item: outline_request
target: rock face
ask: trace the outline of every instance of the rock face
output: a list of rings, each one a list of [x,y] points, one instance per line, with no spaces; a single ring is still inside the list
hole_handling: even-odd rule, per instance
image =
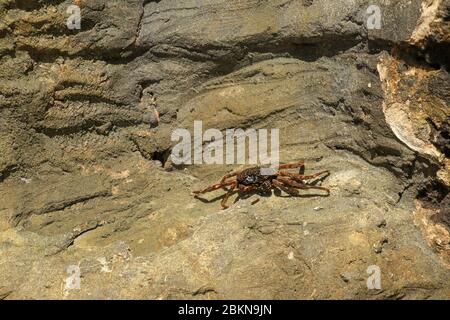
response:
[[[184,298],[193,299],[417,299],[450,297],[449,126],[450,113],[449,38],[450,0],[375,1],[281,0],[268,1],[172,0],[151,1],[139,0],[49,1],[4,0],[0,4],[0,199],[0,299],[77,299],[81,298],[164,299]],[[280,158],[282,162],[306,161],[306,173],[328,169],[332,174],[320,183],[332,190],[328,198],[309,191],[296,198],[277,193],[269,197],[254,194],[237,200],[229,209],[221,212],[218,200],[223,191],[207,194],[202,202],[192,197],[191,191],[214,183],[237,166],[215,165],[175,166],[170,160],[172,131],[177,128],[193,129],[194,121],[203,121],[203,128],[280,128]],[[81,9],[81,30],[67,29],[68,7],[76,3]],[[366,24],[374,13],[368,9],[372,4],[380,7],[381,29],[371,30]],[[380,270],[381,288],[367,288],[373,268]]]

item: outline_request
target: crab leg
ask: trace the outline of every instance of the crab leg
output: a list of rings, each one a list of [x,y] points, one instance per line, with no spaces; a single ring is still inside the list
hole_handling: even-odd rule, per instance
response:
[[[290,195],[293,196],[298,196],[299,194],[298,190],[295,189],[289,186],[286,186],[285,184],[278,180],[274,179],[275,180],[272,180],[273,185]]]
[[[304,161],[298,161],[300,162],[285,164],[279,165],[278,169],[287,169],[300,168],[305,166],[304,163]]]
[[[233,188],[234,190],[236,183],[236,181],[231,181],[229,182],[219,183],[206,188],[202,190],[197,191],[193,191],[194,194],[202,194],[216,190],[220,189],[227,186],[234,185]]]
[[[256,189],[256,187],[254,186],[248,186],[240,185],[239,187],[239,191],[245,193],[250,192]]]
[[[294,173],[286,172],[281,172],[283,171],[278,172],[278,175],[282,176],[286,176],[290,177],[295,180],[299,182],[301,182],[304,180],[310,180],[320,176],[324,174],[328,174],[331,173],[327,170],[323,171],[310,175],[302,175]]]
[[[329,194],[328,195],[330,194],[330,190],[328,188],[317,186],[313,186],[299,183],[295,181],[291,180],[287,178],[279,178],[279,181],[290,186],[300,189],[316,189],[325,191]]]
[[[229,173],[222,177],[221,181],[220,182],[220,183],[224,183],[226,179],[236,176],[239,172],[240,171],[237,171]]]
[[[227,207],[226,203],[231,195],[232,194],[234,193],[236,188],[236,183],[225,195],[221,202],[222,209],[224,210],[228,208],[228,205]]]

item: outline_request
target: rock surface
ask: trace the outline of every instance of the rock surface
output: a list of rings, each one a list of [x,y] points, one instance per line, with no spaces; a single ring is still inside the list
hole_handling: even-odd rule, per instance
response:
[[[450,112],[449,37],[450,0],[377,1],[319,0],[232,1],[118,0],[41,1],[5,0],[0,2],[0,299],[77,299],[81,298],[164,299],[403,299],[450,298],[449,125]],[[177,128],[193,129],[193,122],[201,120],[206,128],[280,128],[280,157],[282,162],[306,161],[306,173],[329,169],[332,174],[320,183],[332,189],[329,198],[309,191],[296,198],[278,194],[237,199],[229,209],[221,212],[219,202],[223,192],[209,193],[203,201],[193,198],[190,191],[215,183],[222,175],[240,166],[216,165],[174,166],[170,160],[172,131]],[[382,26],[380,30],[367,30],[368,6],[375,4],[381,8]],[[67,29],[68,7],[75,3],[81,7],[81,30]],[[370,266],[381,268],[381,289],[367,289]],[[69,285],[80,275],[80,288]]]

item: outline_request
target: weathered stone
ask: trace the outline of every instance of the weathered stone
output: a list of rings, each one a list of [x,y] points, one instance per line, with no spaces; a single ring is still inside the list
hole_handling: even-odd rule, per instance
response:
[[[0,244],[0,299],[136,298],[141,299],[319,299],[448,298],[450,294],[449,189],[448,126],[449,121],[448,0],[378,1],[316,1],[120,0],[75,1],[81,6],[82,30],[66,29],[67,9],[74,1],[35,1],[8,0],[0,3]],[[331,173],[321,184],[332,189],[329,198],[307,191],[297,198],[278,193],[231,199],[232,208],[221,212],[218,199],[223,191],[206,194],[202,201],[191,196],[191,191],[214,183],[236,166],[176,166],[170,160],[172,130],[179,128],[193,130],[193,122],[203,120],[203,129],[257,128],[280,128],[281,162],[306,161],[306,173],[328,169]],[[382,18],[381,29],[367,30],[368,6],[379,5]],[[378,266],[382,274],[382,290],[369,290],[366,283],[370,266]],[[69,287],[72,270],[80,270],[80,289]]]

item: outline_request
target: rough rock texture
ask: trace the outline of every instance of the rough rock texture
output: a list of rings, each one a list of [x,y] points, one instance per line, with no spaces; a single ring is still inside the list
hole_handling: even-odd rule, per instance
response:
[[[108,0],[49,1],[1,0],[0,9],[0,299],[49,298],[53,299],[104,298],[199,299],[238,298],[315,299],[324,298],[395,299],[450,298],[449,125],[450,110],[449,39],[450,0],[377,1],[321,0],[200,0]],[[192,197],[190,191],[213,183],[235,166],[203,165],[176,167],[170,161],[173,128],[193,129],[193,121],[202,119],[204,128],[280,128],[281,162],[305,160],[307,173],[329,168],[331,175],[321,183],[331,188],[330,198],[306,192],[300,197],[250,195],[221,212],[218,200],[223,192],[210,193],[203,202]],[[70,30],[66,27],[67,9],[73,2],[81,6],[82,30]],[[377,3],[382,11],[382,29],[366,29],[367,7]],[[383,288],[369,291],[366,284],[368,266],[380,266]],[[80,267],[81,284],[78,290],[66,286],[72,265]]]

